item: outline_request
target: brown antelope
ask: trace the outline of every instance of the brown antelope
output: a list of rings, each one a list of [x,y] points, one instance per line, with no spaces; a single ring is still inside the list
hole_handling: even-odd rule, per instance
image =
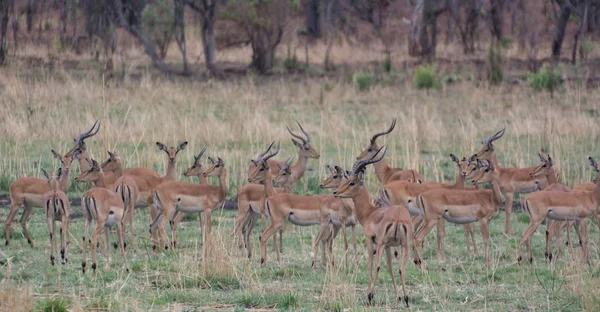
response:
[[[530,263],[533,263],[533,258],[530,239],[533,234],[541,222],[546,218],[552,219],[558,221],[576,221],[576,227],[580,227],[580,238],[583,249],[584,262],[589,264],[588,249],[588,239],[587,220],[595,215],[600,201],[600,185],[598,177],[600,170],[597,163],[593,158],[589,157],[590,164],[597,171],[596,188],[592,191],[584,191],[558,192],[553,191],[532,193],[524,201],[524,209],[530,218],[530,222],[529,226],[522,235],[519,247],[519,254],[518,263],[522,264],[522,253],[523,245],[527,243]],[[552,241],[549,247],[548,258],[552,259]],[[550,228],[547,237],[551,237],[552,233]]]
[[[142,183],[148,182],[144,178],[146,174],[154,173],[154,171],[142,168],[134,168],[127,170],[123,170],[120,156],[116,153],[108,151],[109,157],[101,166],[103,172],[106,168],[114,172],[114,176],[117,178],[112,187],[105,185],[106,188],[113,190],[120,195],[125,205],[125,222],[129,223],[132,245],[135,247],[135,242],[133,216],[135,208],[135,204],[139,202],[140,197],[140,193],[137,181],[138,179]],[[103,174],[104,181],[107,176]],[[135,175],[131,175],[128,173],[135,173]]]
[[[473,171],[469,167],[474,160],[473,156],[471,159],[464,158],[460,161],[455,155],[450,154],[451,160],[457,164],[458,170],[455,183],[451,184],[434,182],[414,183],[406,181],[393,181],[382,186],[389,196],[391,203],[395,205],[402,205],[406,206],[410,213],[416,217],[412,220],[417,230],[422,220],[423,212],[416,207],[414,203],[418,195],[427,191],[435,189],[468,190],[472,190],[476,188],[466,186],[466,180]],[[440,219],[437,223],[437,245],[438,257],[440,254],[444,260],[446,258],[445,253],[444,241],[445,227],[444,220]],[[474,235],[474,229],[472,224],[468,223],[463,225],[466,239],[467,255],[470,255],[470,240],[472,243],[474,252],[477,256],[477,247]]]
[[[505,134],[506,127],[482,141],[483,147],[477,154],[477,157],[489,160],[497,169],[500,181],[500,188],[506,202],[505,209],[506,213],[505,228],[505,235],[511,236],[511,219],[513,206],[514,193],[527,193],[532,192],[538,189],[536,182],[537,181],[541,189],[546,188],[549,184],[545,176],[535,177],[529,175],[536,167],[518,168],[501,168],[498,163],[497,157],[494,148],[493,142],[501,138]],[[558,171],[555,169],[555,175],[558,175]]]
[[[386,184],[393,181],[399,180],[420,183],[424,181],[423,176],[415,170],[404,170],[400,168],[391,168],[388,164],[384,157],[380,162],[374,164],[374,167],[377,177],[381,184]],[[372,137],[368,146],[357,158],[357,160],[370,158],[374,157],[379,149],[376,141],[379,136],[389,134],[394,128],[396,124],[396,119],[394,118],[390,127],[387,131],[377,133]]]
[[[115,226],[117,230],[122,255],[126,270],[129,272],[129,266],[126,258],[124,236],[124,227],[125,205],[120,195],[113,191],[105,188],[105,178],[101,168],[96,161],[92,159],[89,166],[89,170],[81,173],[75,180],[79,182],[91,182],[96,186],[83,193],[81,202],[85,221],[83,241],[83,249],[82,272],[85,273],[86,267],[87,244],[89,235],[89,229],[92,222],[95,222],[95,227],[90,240],[92,259],[92,268],[95,273],[97,267],[96,254],[97,243],[100,235],[104,232],[106,239],[106,269],[108,270],[110,266],[110,240],[109,236],[110,232],[109,228]]]
[[[316,149],[311,144],[311,136],[305,131],[300,123],[296,121],[300,129],[305,136],[306,137],[293,133],[287,125],[286,128],[288,131],[294,138],[291,139],[293,143],[298,149],[298,159],[295,164],[291,166],[292,175],[289,182],[293,184],[297,183],[305,173],[307,169],[307,163],[309,158],[317,159],[321,158]],[[281,167],[285,163],[271,159],[268,164],[274,177],[278,174]],[[252,173],[258,164],[258,160],[251,160],[248,171],[248,176]]]
[[[480,229],[484,244],[486,260],[486,266],[490,268],[489,241],[489,220],[497,214],[503,202],[500,190],[500,184],[499,175],[494,165],[490,161],[477,159],[480,170],[479,174],[473,178],[473,184],[482,184],[490,181],[493,190],[461,190],[439,189],[430,190],[420,194],[416,200],[418,208],[423,211],[424,225],[418,229],[415,235],[415,263],[423,268],[422,256],[423,240],[429,232],[442,218],[449,222],[460,224],[465,224],[479,221]]]
[[[33,247],[33,242],[28,231],[28,223],[34,207],[45,207],[45,194],[50,191],[47,180],[37,178],[25,177],[21,177],[9,185],[9,194],[11,202],[10,211],[5,221],[6,233],[5,245],[8,246],[10,243],[10,230],[12,222],[19,209],[24,205],[24,211],[20,220],[25,236],[30,246]],[[58,185],[58,189],[63,192],[67,192],[70,185],[71,162],[78,157],[79,151],[68,152],[65,156],[61,156],[52,149],[53,156],[61,162],[61,169],[62,173]]]
[[[47,224],[49,229],[51,245],[50,250],[50,261],[53,266],[55,261],[54,253],[56,249],[56,240],[55,221],[61,221],[60,235],[61,247],[60,251],[61,257],[61,264],[65,265],[68,260],[66,256],[68,231],[68,224],[70,212],[70,202],[66,194],[59,189],[59,183],[62,172],[60,168],[56,177],[49,176],[46,171],[42,169],[42,171],[47,179],[49,191],[45,194],[44,203]]]
[[[320,212],[320,230],[315,239],[313,246],[314,250],[313,255],[313,271],[316,271],[316,259],[318,252],[318,247],[320,242],[324,242],[327,246],[330,252],[330,256],[333,257],[332,253],[332,243],[341,227],[344,240],[345,254],[345,262],[346,268],[349,268],[348,263],[348,244],[346,227],[349,226],[352,228],[352,241],[355,257],[357,256],[356,241],[356,217],[353,200],[349,198],[341,198],[342,205],[326,206],[322,206]],[[328,177],[320,185],[320,189],[336,189],[342,185],[344,181],[348,179],[348,173],[338,166],[331,167],[327,166],[329,173]],[[325,266],[325,256],[322,259],[322,265]],[[333,224],[333,234],[330,228],[329,224]],[[344,208],[340,210],[336,208]]]
[[[211,214],[214,209],[218,208],[225,198],[227,194],[228,188],[227,169],[223,160],[219,157],[216,161],[209,157],[212,166],[203,173],[207,177],[214,176],[219,178],[219,185],[215,186],[207,184],[195,184],[187,182],[173,181],[169,181],[161,184],[156,187],[152,194],[154,203],[159,210],[158,214],[151,225],[151,232],[159,232],[160,243],[168,250],[167,239],[165,229],[166,224],[171,221],[177,211],[188,213],[193,213],[204,212],[203,225],[202,224],[203,236],[204,260],[208,262],[209,249],[210,249]]]
[[[368,304],[371,304],[374,294],[374,290],[378,277],[383,250],[386,251],[387,266],[393,283],[396,296],[398,291],[392,267],[392,247],[400,246],[402,250],[402,258],[400,266],[400,274],[405,304],[408,308],[409,303],[405,281],[405,267],[409,254],[409,250],[414,229],[408,210],[402,206],[390,206],[377,208],[371,203],[370,196],[364,182],[364,173],[366,166],[382,160],[385,155],[385,150],[377,157],[381,147],[370,159],[357,160],[354,165],[350,177],[333,193],[336,198],[352,198],[356,211],[356,215],[366,237],[369,272]],[[376,256],[376,265],[375,276],[373,279],[373,260]]]
[[[263,224],[263,232],[266,228],[266,222],[267,218],[264,214],[264,200],[272,194],[268,193],[272,189],[267,189],[263,186],[257,184],[251,183],[249,178],[250,183],[238,189],[238,195],[237,199],[238,209],[236,220],[234,224],[234,228],[231,234],[231,237],[239,236],[239,248],[245,247],[248,253],[248,257],[252,258],[252,248],[250,236],[256,222],[257,217],[260,216]],[[279,143],[274,151],[269,153],[275,142],[272,142],[266,150],[258,155],[256,163],[261,164],[264,160],[268,164],[270,159],[278,154],[280,147]],[[284,192],[284,188],[272,188],[273,193]],[[250,175],[257,171],[255,166],[253,171]],[[266,174],[263,169],[259,174]],[[274,237],[274,244],[276,249],[276,241]]]

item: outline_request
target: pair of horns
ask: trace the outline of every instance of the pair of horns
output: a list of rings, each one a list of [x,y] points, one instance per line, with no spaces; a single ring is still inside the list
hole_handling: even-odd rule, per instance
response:
[[[307,144],[310,143],[311,139],[311,136],[305,131],[300,123],[296,120],[296,122],[298,125],[300,129],[306,137],[307,138],[303,138],[303,137],[292,132],[288,126],[286,126],[286,128],[291,135],[296,138],[302,141],[303,144]]]
[[[375,134],[371,139],[371,144],[374,144],[379,136],[384,135],[391,133],[391,131],[395,128],[396,122],[396,118],[394,118],[388,130],[381,132]]]
[[[506,130],[506,124],[503,129],[499,131],[495,134],[483,140],[482,143],[483,145],[492,143],[494,141],[501,138],[504,134]]]

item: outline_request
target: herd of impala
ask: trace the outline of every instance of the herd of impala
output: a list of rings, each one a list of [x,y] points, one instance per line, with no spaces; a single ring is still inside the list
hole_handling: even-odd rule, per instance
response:
[[[311,137],[298,122],[302,136],[287,128],[298,151],[297,159],[290,158],[283,162],[272,159],[279,153],[280,145],[272,143],[250,163],[247,183],[237,191],[237,216],[231,237],[239,239],[239,248],[246,248],[248,258],[252,258],[252,232],[258,218],[262,219],[263,232],[260,236],[260,266],[264,266],[267,259],[267,241],[273,236],[273,248],[279,262],[283,251],[282,236],[287,221],[299,226],[319,225],[320,229],[315,239],[312,267],[316,271],[318,248],[322,245],[322,265],[334,264],[332,248],[334,239],[341,228],[345,247],[345,263],[348,268],[348,249],[347,226],[352,227],[352,244],[356,255],[356,223],[360,224],[366,237],[369,274],[368,303],[372,300],[383,251],[396,293],[398,289],[392,268],[392,254],[398,258],[397,248],[401,250],[400,274],[404,297],[397,297],[409,306],[405,282],[405,266],[412,246],[415,265],[423,268],[423,240],[436,225],[438,254],[444,258],[444,221],[464,225],[468,254],[472,250],[477,254],[473,224],[478,221],[484,245],[486,266],[490,266],[489,243],[489,223],[503,205],[506,212],[505,235],[510,235],[514,193],[531,193],[521,203],[523,210],[529,217],[529,226],[521,237],[518,260],[520,265],[524,244],[528,247],[529,261],[533,262],[530,238],[542,221],[547,220],[546,243],[546,257],[552,262],[552,242],[566,226],[568,241],[571,227],[575,227],[583,252],[583,260],[589,264],[587,219],[591,218],[597,222],[600,215],[600,179],[571,188],[557,183],[558,173],[550,156],[539,155],[541,164],[527,168],[501,168],[496,157],[494,142],[503,136],[506,128],[485,139],[479,152],[467,158],[449,155],[457,167],[456,181],[452,184],[428,182],[416,171],[391,167],[385,160],[386,148],[378,145],[377,138],[393,131],[396,122],[395,118],[387,131],[375,133],[349,172],[339,166],[327,167],[329,174],[319,187],[334,190],[331,195],[305,196],[294,194],[290,191],[306,172],[309,158],[319,159],[320,155],[311,144]],[[126,256],[125,225],[129,224],[129,242],[134,243],[133,211],[136,205],[148,206],[150,211],[150,230],[154,251],[177,247],[176,228],[186,214],[201,213],[204,260],[208,259],[210,247],[211,212],[221,207],[228,192],[227,166],[223,159],[208,157],[211,165],[208,169],[200,162],[205,150],[201,151],[183,175],[199,177],[199,184],[178,181],[176,174],[177,153],[186,148],[187,142],[171,147],[156,143],[167,156],[167,169],[164,177],[147,168],[123,168],[118,153],[109,152],[107,161],[100,164],[91,157],[84,141],[99,132],[100,122],[96,121],[92,127],[75,139],[75,146],[63,156],[52,150],[62,166],[54,176],[42,170],[47,180],[25,177],[19,178],[9,186],[11,205],[6,222],[6,246],[10,241],[10,226],[20,208],[25,207],[20,222],[29,245],[34,246],[27,227],[34,206],[45,208],[51,243],[50,260],[54,266],[56,243],[55,221],[61,221],[61,264],[67,263],[70,204],[66,192],[69,188],[72,161],[77,160],[81,170],[75,181],[93,183],[94,187],[84,193],[81,202],[84,220],[82,272],[86,271],[86,248],[90,245],[92,256],[92,270],[97,270],[96,252],[99,236],[104,232],[106,236],[106,265],[109,269],[109,227],[116,227],[125,268],[129,270]],[[382,187],[377,198],[372,200],[364,182],[365,168],[371,164]],[[596,172],[600,172],[598,164],[590,156],[589,161]],[[209,184],[206,177],[218,177],[218,185]],[[165,229],[168,222],[171,229],[171,239],[169,243]],[[485,183],[492,185],[489,191],[478,187]],[[89,230],[92,223],[96,225],[90,238]]]

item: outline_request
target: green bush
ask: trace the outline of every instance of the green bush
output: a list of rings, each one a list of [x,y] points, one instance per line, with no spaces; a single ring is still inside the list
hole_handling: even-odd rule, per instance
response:
[[[355,72],[352,77],[355,88],[359,91],[364,92],[362,91],[367,91],[370,89],[374,82],[374,78],[373,74],[369,73],[359,72]]]
[[[289,57],[286,57],[283,64],[286,71],[292,72],[301,70],[301,64],[295,55],[293,55]]]
[[[438,79],[437,74],[437,64],[432,64],[430,65],[422,65],[417,67],[413,75],[413,80],[414,86],[418,89],[426,89],[428,90],[432,88],[441,88],[441,84]]]
[[[65,300],[56,298],[51,298],[53,299],[48,299],[39,303],[38,308],[39,306],[39,311],[48,312],[68,312],[68,307],[67,309],[68,304]]]
[[[527,80],[529,85],[534,89],[540,91],[544,90],[552,92],[562,83],[562,71],[559,69],[554,69],[547,63],[536,73],[527,72]]]
[[[499,84],[503,82],[504,77],[502,63],[502,49],[500,46],[491,44],[488,50],[488,81],[492,84]]]
[[[174,17],[174,7],[171,0],[156,0],[150,2],[143,10],[141,19],[143,27],[156,42],[160,57],[164,59],[167,53],[169,45],[174,37],[174,25],[173,21]]]

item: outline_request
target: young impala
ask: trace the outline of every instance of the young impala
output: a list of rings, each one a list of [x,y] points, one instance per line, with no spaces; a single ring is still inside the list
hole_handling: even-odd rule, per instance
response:
[[[392,181],[400,180],[420,183],[424,181],[423,176],[415,170],[404,170],[400,168],[391,168],[388,164],[384,157],[378,162],[374,164],[375,173],[381,184],[386,184]],[[375,156],[379,148],[376,141],[379,136],[389,134],[394,128],[396,124],[396,119],[394,118],[390,127],[387,131],[377,133],[372,137],[368,146],[357,158],[357,160],[370,158]]]
[[[11,202],[10,211],[4,223],[6,228],[5,245],[8,246],[10,242],[10,230],[12,222],[19,209],[24,205],[24,211],[20,220],[25,236],[30,246],[33,247],[33,242],[28,230],[28,223],[34,207],[45,207],[45,194],[50,191],[47,180],[29,177],[21,177],[9,185],[9,195]],[[61,177],[58,183],[58,189],[63,192],[67,192],[70,185],[70,179],[71,165],[72,161],[78,157],[80,151],[68,152],[65,156],[61,156],[52,149],[53,156],[61,162]]]
[[[367,298],[370,305],[374,296],[374,288],[378,278],[383,250],[386,251],[387,266],[393,283],[396,295],[398,296],[398,291],[392,267],[392,247],[400,246],[402,250],[402,258],[399,271],[401,279],[405,305],[409,306],[408,294],[406,290],[405,277],[406,272],[405,267],[409,254],[409,250],[413,233],[413,225],[408,210],[402,206],[375,207],[371,202],[370,196],[364,182],[364,173],[366,166],[382,160],[385,155],[385,150],[377,157],[383,146],[370,158],[356,161],[352,169],[351,175],[337,190],[333,192],[334,196],[340,198],[352,198],[356,211],[356,215],[366,237],[368,261],[369,265],[369,285]],[[373,260],[376,256],[376,265],[375,276],[373,279]],[[396,297],[401,301],[402,297]]]
[[[203,236],[204,261],[208,265],[208,257],[210,248],[211,214],[213,210],[218,208],[227,195],[228,187],[227,169],[223,160],[219,157],[216,161],[209,157],[212,166],[203,173],[207,177],[214,176],[219,178],[219,185],[215,186],[207,184],[195,184],[186,182],[174,181],[169,181],[161,184],[155,188],[152,195],[154,203],[159,210],[158,214],[151,225],[151,232],[159,232],[161,246],[168,250],[167,237],[165,231],[166,224],[171,221],[177,211],[188,213],[195,213],[204,212],[203,225],[202,224]]]
[[[47,179],[49,191],[45,194],[44,203],[47,224],[49,229],[51,245],[50,260],[53,266],[55,261],[54,253],[56,249],[56,240],[55,221],[61,221],[60,233],[61,249],[60,248],[61,260],[61,264],[66,264],[68,260],[66,256],[67,246],[67,238],[69,234],[68,229],[68,224],[70,212],[70,203],[66,194],[59,189],[59,181],[63,172],[60,168],[56,177],[48,175],[46,171],[42,169],[42,171]]]
[[[539,225],[546,218],[561,221],[576,221],[576,227],[580,227],[580,236],[583,252],[584,262],[589,264],[588,249],[588,232],[587,227],[588,219],[596,214],[598,203],[600,203],[600,185],[598,177],[600,170],[599,166],[593,158],[589,157],[590,165],[597,171],[596,188],[592,191],[583,191],[559,192],[553,191],[533,193],[526,198],[524,202],[524,209],[530,218],[530,222],[529,226],[522,235],[519,247],[519,256],[518,261],[520,265],[522,261],[522,250],[524,245],[527,244],[529,255],[529,262],[533,263],[533,257],[531,249],[531,237]],[[552,247],[550,242],[548,256],[550,260],[552,256]],[[547,237],[553,234],[548,232]]]
[[[129,273],[129,267],[125,251],[124,233],[124,227],[123,223],[125,214],[125,205],[120,195],[113,191],[105,188],[104,176],[101,168],[95,160],[91,160],[88,171],[81,173],[75,180],[79,182],[92,182],[96,186],[84,193],[81,200],[85,223],[83,242],[83,251],[82,270],[84,274],[86,270],[87,245],[89,234],[89,229],[92,222],[95,222],[95,228],[92,234],[90,243],[92,256],[92,268],[95,273],[97,267],[96,254],[97,242],[100,235],[104,232],[106,237],[106,269],[108,270],[110,266],[110,240],[109,236],[110,232],[110,227],[114,226],[116,227],[125,268]]]
[[[418,229],[415,235],[415,263],[423,267],[422,257],[423,240],[429,232],[441,219],[458,224],[465,224],[475,222],[479,223],[480,229],[484,244],[486,260],[486,266],[490,268],[489,241],[489,220],[497,214],[503,202],[500,190],[498,173],[494,165],[490,162],[486,160],[477,159],[478,166],[480,169],[478,176],[472,179],[474,184],[482,184],[490,181],[493,190],[464,190],[436,189],[424,192],[418,196],[416,201],[419,209],[423,211],[424,225]]]

